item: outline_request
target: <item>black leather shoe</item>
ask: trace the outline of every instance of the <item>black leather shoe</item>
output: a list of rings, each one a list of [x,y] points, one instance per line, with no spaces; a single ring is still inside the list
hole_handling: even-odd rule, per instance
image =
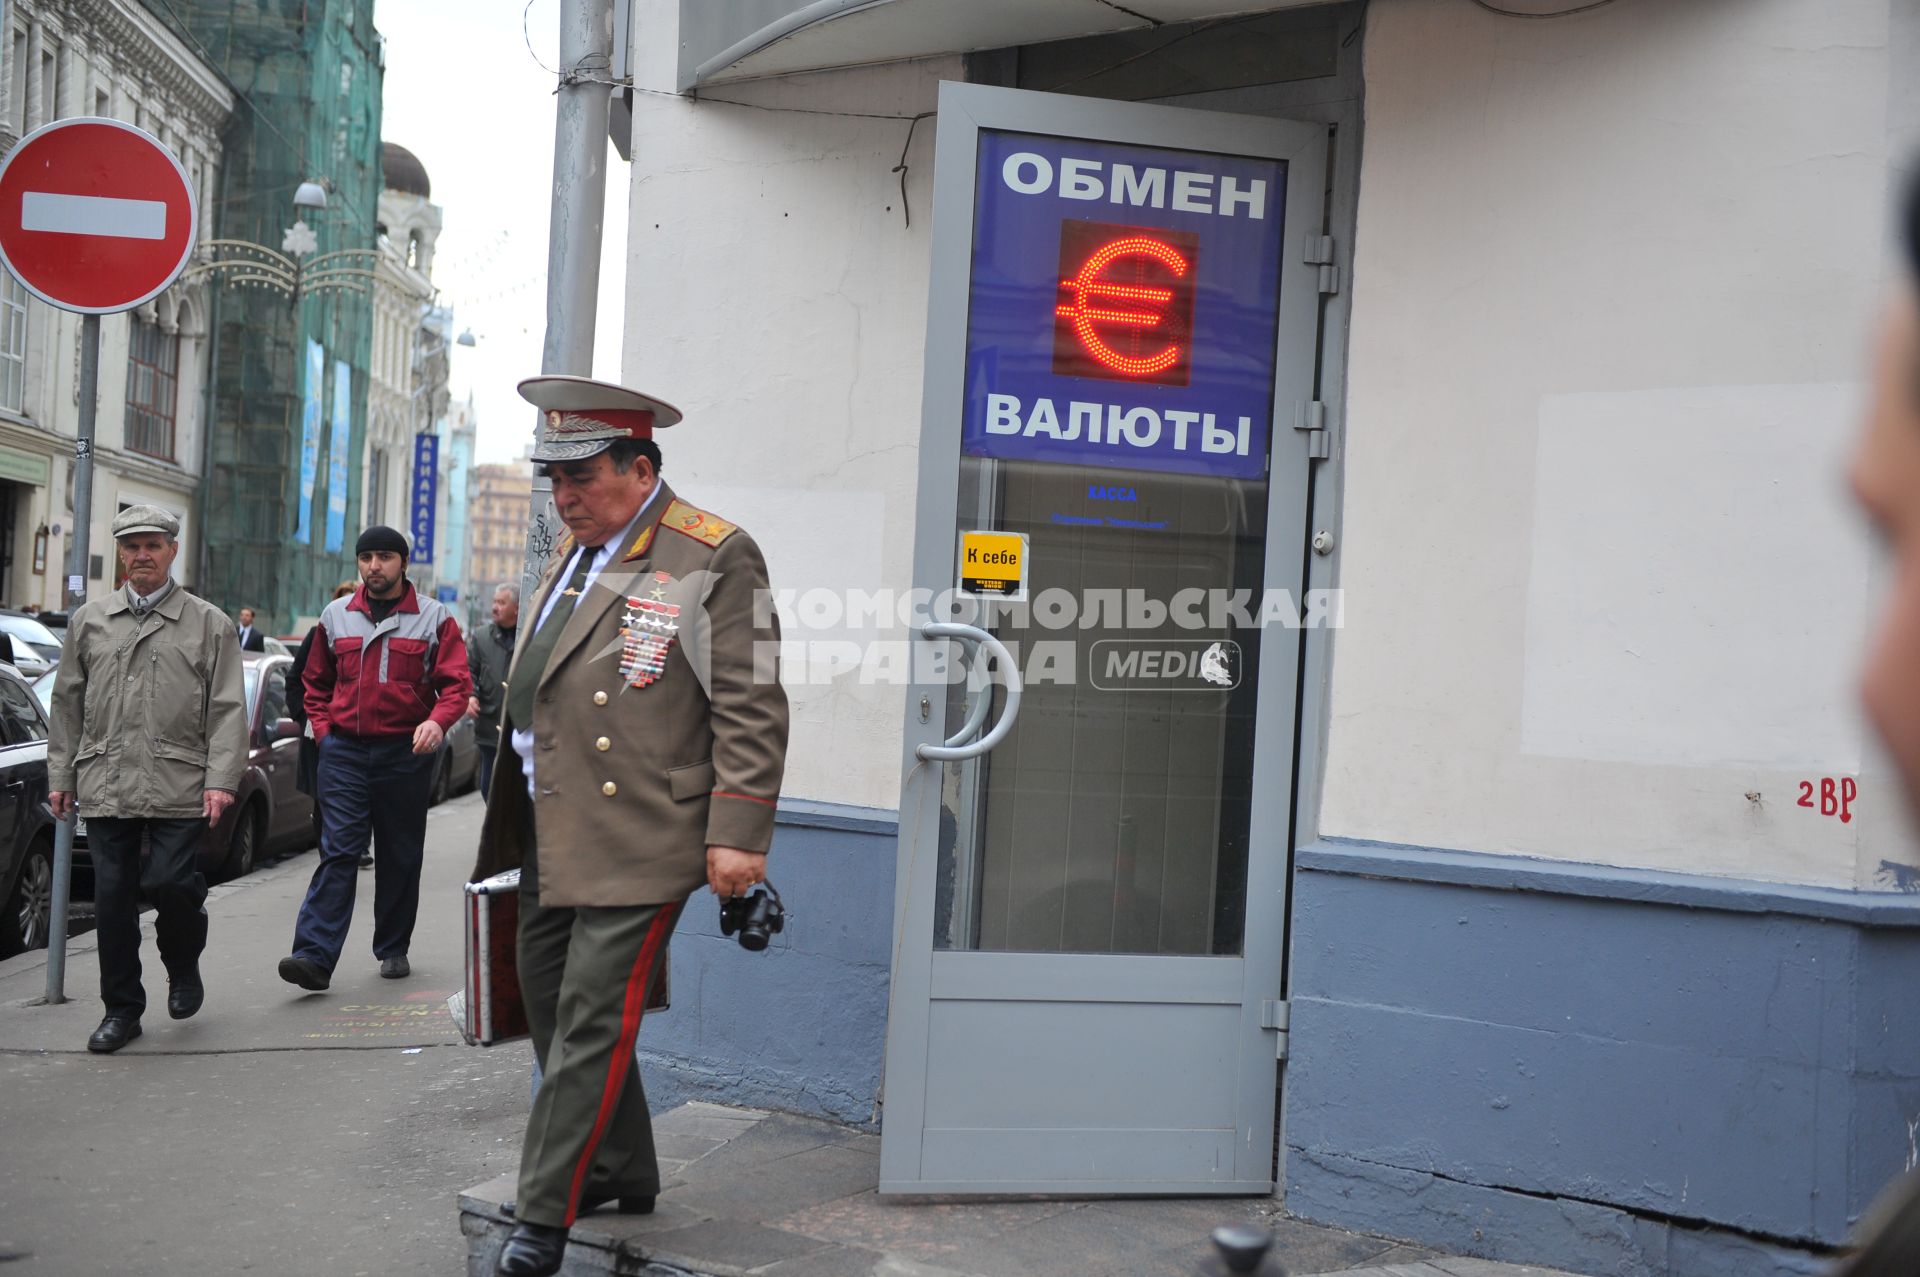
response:
[[[106,1016],[88,1040],[88,1051],[96,1053],[113,1053],[141,1035],[142,1029],[138,1017],[111,1014]]]
[[[171,978],[167,1004],[170,1018],[177,1020],[189,1019],[201,1009],[204,999],[204,987],[197,969],[183,976]]]
[[[295,956],[280,959],[277,972],[283,980],[310,991],[324,991],[330,987],[330,974],[316,962]]]
[[[641,1195],[612,1197],[588,1195],[582,1197],[578,1214],[585,1215],[596,1211],[610,1204],[616,1204],[616,1213],[624,1215],[650,1215],[654,1213],[657,1199],[655,1195]],[[501,1203],[500,1210],[505,1216],[514,1217],[516,1212],[516,1201],[510,1200]]]
[[[495,1277],[549,1277],[558,1272],[562,1265],[568,1232],[567,1228],[519,1223],[504,1244],[495,1265]]]
[[[381,959],[380,974],[383,978],[392,979],[405,978],[410,975],[410,964],[406,955],[399,955]]]

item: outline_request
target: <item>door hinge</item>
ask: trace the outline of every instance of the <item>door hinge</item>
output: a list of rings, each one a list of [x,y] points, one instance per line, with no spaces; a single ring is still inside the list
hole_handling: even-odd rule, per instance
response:
[[[1335,242],[1332,236],[1309,236],[1303,257],[1304,263],[1318,267],[1317,289],[1320,294],[1336,294],[1339,290],[1340,274],[1335,255]]]
[[[1276,1060],[1288,1059],[1289,1025],[1289,1004],[1283,1000],[1267,1000],[1262,1003],[1262,1028],[1276,1033]]]
[[[1296,402],[1294,429],[1308,434],[1309,457],[1315,459],[1327,459],[1331,453],[1331,434],[1327,426],[1327,413],[1325,404],[1320,401]]]

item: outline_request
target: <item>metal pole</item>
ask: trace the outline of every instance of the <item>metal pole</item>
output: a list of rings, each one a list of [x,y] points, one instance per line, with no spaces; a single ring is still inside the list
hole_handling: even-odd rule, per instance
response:
[[[547,286],[547,322],[541,372],[551,374],[591,374],[605,201],[610,96],[606,82],[614,37],[611,0],[562,0],[559,39],[561,81],[556,97],[556,122]],[[535,475],[521,595],[528,598],[561,530],[550,514],[550,482]],[[535,441],[544,439],[544,419],[536,418]]]
[[[69,615],[85,602],[90,550],[95,421],[98,384],[100,317],[89,313],[82,318],[78,425],[73,464],[74,527],[69,539],[67,558],[66,604]],[[56,821],[46,1000],[50,1005],[65,1002],[64,980],[74,833],[74,819]]]

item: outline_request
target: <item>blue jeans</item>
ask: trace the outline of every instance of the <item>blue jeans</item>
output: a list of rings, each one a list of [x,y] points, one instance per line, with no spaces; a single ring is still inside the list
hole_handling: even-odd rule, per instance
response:
[[[359,860],[371,844],[376,849],[373,954],[380,959],[407,955],[417,914],[426,822],[436,754],[414,755],[410,737],[363,739],[330,732],[319,744],[316,795],[322,826],[319,860],[296,924],[293,956],[310,959],[331,972],[338,963],[353,912]]]

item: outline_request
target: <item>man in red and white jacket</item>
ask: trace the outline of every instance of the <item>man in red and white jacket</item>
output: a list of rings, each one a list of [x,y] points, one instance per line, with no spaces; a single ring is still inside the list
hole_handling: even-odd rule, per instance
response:
[[[416,919],[429,795],[444,735],[465,712],[472,687],[464,639],[452,614],[439,601],[420,598],[406,575],[408,545],[399,531],[376,525],[361,535],[356,550],[362,587],[326,607],[304,671],[304,705],[319,747],[316,792],[322,823],[320,858],[296,924],[293,953],[279,962],[280,977],[309,991],[325,990],[341,954],[353,910],[358,863],[372,841],[376,851],[373,950],[384,978],[401,978],[411,973],[407,953]]]

